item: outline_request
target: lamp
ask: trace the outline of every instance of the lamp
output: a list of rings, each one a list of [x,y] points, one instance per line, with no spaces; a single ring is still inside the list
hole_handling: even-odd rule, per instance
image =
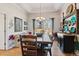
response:
[[[40,16],[36,17],[36,20],[43,21],[41,20],[45,20],[45,18],[41,16],[41,2],[40,4]]]

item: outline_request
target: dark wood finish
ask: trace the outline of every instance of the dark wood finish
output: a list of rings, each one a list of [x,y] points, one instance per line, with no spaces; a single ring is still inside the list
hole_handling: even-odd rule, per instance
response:
[[[52,41],[51,46],[50,48],[47,43],[42,43],[42,50],[47,51],[51,54],[49,55],[52,56],[52,53],[51,48],[53,44],[53,43]],[[46,45],[48,46],[43,46]],[[46,48],[45,49],[45,47],[46,47]]]
[[[20,35],[20,39],[21,45],[22,55],[25,56],[37,56],[37,42],[36,44],[37,40],[37,37],[32,35]],[[34,39],[34,43],[33,41]],[[31,40],[32,40],[32,41],[31,42]]]
[[[49,40],[51,41],[45,41],[42,42],[42,50],[46,51],[50,53],[50,56],[52,56],[52,53],[51,48],[53,44],[52,38],[49,38],[48,40]],[[44,38],[45,37],[41,38],[44,40]],[[46,40],[48,39],[47,38],[45,38],[45,40]],[[50,43],[51,46],[49,46]]]
[[[60,45],[60,48],[63,52],[68,53],[74,53],[74,43],[75,35],[67,34],[62,34],[61,32],[62,36],[63,37],[59,36],[58,37],[58,41]]]
[[[21,46],[22,54],[23,56],[28,54],[29,55],[31,56],[30,53],[33,55],[33,54],[34,54],[38,56],[42,56],[46,55],[45,52],[46,50],[49,51],[50,55],[52,55],[51,52],[51,46],[50,49],[43,49],[43,45],[46,44],[51,44],[52,46],[52,42],[53,43],[51,39],[49,40],[51,41],[47,40],[49,41],[45,40],[47,41],[43,40],[43,38],[41,36],[42,40],[38,40],[39,38],[37,40],[37,36],[31,35],[22,35],[20,36]],[[27,51],[31,50],[33,53],[34,50],[34,53],[32,54],[32,53]],[[41,44],[41,47],[38,46],[38,44]],[[35,51],[36,49],[36,53]],[[31,40],[31,38],[32,38],[32,39]],[[26,50],[27,49],[29,50]],[[25,51],[26,51],[26,52],[25,53]],[[32,51],[32,50],[33,50],[33,51]]]
[[[37,39],[37,36],[31,35],[22,35],[22,38],[26,38],[29,39],[27,38],[33,39]]]
[[[76,10],[77,22],[77,34],[79,34],[79,9]]]
[[[74,40],[75,36],[70,36],[64,35],[63,42],[63,51],[66,52],[70,53],[74,53]]]

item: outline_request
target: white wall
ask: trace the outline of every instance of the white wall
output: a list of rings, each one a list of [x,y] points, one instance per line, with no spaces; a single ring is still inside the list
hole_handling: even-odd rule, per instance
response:
[[[59,12],[56,12],[52,13],[54,12],[51,12],[47,13],[42,13],[42,16],[46,18],[54,18],[54,32],[58,32],[59,30],[60,22],[61,18],[59,17],[61,17]],[[40,16],[39,13],[32,13],[34,14],[29,14],[29,31],[32,31],[33,33],[33,24],[32,19],[34,19],[39,16]]]
[[[1,13],[0,16],[0,49],[4,49],[4,14]]]
[[[6,14],[6,32],[7,30],[6,35],[6,44],[7,44],[6,48],[8,49],[9,47],[9,43],[8,38],[10,34],[18,34],[14,32],[14,17],[17,17],[23,19],[23,21],[26,21],[28,18],[27,14],[28,15],[25,11],[21,9],[17,6],[15,4],[11,4],[7,3],[8,4],[0,4],[0,13]],[[11,22],[12,21],[13,25],[10,29],[9,27],[9,22]],[[22,33],[24,31],[23,29]],[[18,33],[20,33],[19,31]],[[1,20],[1,19],[0,18],[0,20]],[[0,29],[1,29],[1,28],[0,27]],[[1,45],[0,44],[0,46],[1,46]]]

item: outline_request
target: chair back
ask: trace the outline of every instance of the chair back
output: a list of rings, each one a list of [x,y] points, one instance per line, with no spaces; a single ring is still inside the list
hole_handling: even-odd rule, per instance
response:
[[[20,39],[21,47],[22,55],[25,56],[36,56],[37,54],[37,36],[29,35],[20,35]]]

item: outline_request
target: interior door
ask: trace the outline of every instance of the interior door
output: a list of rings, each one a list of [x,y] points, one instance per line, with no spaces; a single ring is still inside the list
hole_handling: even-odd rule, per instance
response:
[[[4,14],[1,14],[0,12],[0,49],[4,49],[4,40],[5,42],[4,37]]]

